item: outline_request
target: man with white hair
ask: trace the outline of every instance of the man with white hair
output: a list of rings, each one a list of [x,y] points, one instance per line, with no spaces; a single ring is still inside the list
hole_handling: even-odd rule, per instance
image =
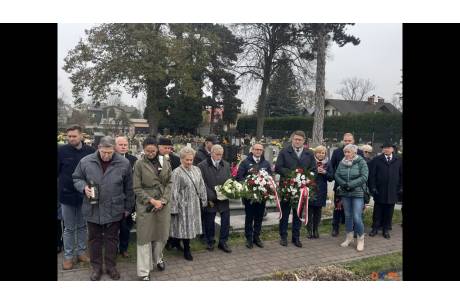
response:
[[[224,151],[223,147],[217,144],[212,146],[211,151],[211,157],[201,161],[198,165],[201,171],[206,187],[208,204],[204,207],[205,229],[205,234],[207,242],[207,248],[210,252],[214,249],[215,239],[215,220],[216,212],[219,212],[221,219],[220,234],[218,248],[225,252],[229,253],[232,251],[227,244],[228,237],[229,237],[230,218],[229,199],[221,200],[217,199],[217,195],[215,190],[215,186],[224,184],[227,179],[231,178],[230,164],[222,159]]]
[[[129,241],[130,237],[130,232],[133,225],[133,221],[131,217],[132,212],[134,212],[134,207],[132,211],[126,211],[120,223],[119,244],[119,252],[122,257],[127,258],[129,257],[128,250]],[[118,136],[115,140],[116,145],[115,146],[115,151],[119,154],[125,158],[130,162],[131,168],[134,168],[134,165],[138,158],[128,153],[128,149],[129,145],[128,140],[126,136]]]

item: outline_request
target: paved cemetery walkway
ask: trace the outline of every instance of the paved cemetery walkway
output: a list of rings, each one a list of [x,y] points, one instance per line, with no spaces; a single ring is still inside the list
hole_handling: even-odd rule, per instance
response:
[[[339,246],[344,239],[344,234],[342,230],[340,237],[335,238],[324,234],[318,240],[308,240],[303,234],[302,238],[303,248],[297,248],[290,242],[287,248],[280,245],[278,240],[266,241],[264,248],[259,248],[247,249],[244,245],[233,247],[233,252],[229,254],[215,248],[214,252],[204,251],[192,253],[194,258],[192,262],[186,260],[181,256],[170,256],[166,262],[166,271],[160,272],[155,268],[151,275],[151,280],[247,280],[259,278],[277,271],[289,271],[303,266],[337,263],[352,260],[402,251],[402,227],[395,224],[391,233],[392,237],[388,240],[383,238],[381,234],[372,238],[365,235],[365,250],[358,253],[354,247],[343,248]],[[67,271],[62,270],[62,252],[58,257],[58,280],[89,280],[90,270],[89,266]],[[117,264],[121,275],[121,280],[137,280],[135,263],[122,262]],[[101,280],[110,280],[109,276],[104,274]]]

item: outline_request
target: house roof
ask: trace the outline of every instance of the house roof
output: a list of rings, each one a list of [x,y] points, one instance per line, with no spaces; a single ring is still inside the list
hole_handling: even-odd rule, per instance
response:
[[[378,111],[381,109],[384,111],[394,113],[399,111],[392,104],[388,103],[371,103],[364,101],[348,101],[336,99],[325,99],[325,105],[330,105],[337,109],[340,113],[344,114],[351,113],[373,113]]]

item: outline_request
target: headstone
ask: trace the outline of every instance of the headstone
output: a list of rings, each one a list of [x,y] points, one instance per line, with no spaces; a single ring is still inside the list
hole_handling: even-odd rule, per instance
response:
[[[273,146],[271,145],[266,145],[264,151],[264,157],[272,166],[273,160]]]

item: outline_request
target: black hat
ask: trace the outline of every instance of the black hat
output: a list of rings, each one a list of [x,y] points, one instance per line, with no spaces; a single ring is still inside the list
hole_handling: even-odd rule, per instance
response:
[[[392,147],[395,149],[396,149],[396,145],[394,144],[389,143],[391,142],[384,142],[382,146],[381,147],[381,148]]]
[[[171,145],[172,147],[172,143],[170,139],[169,138],[161,137],[159,140],[158,145]]]
[[[210,135],[206,137],[205,140],[205,141],[209,141],[213,143],[213,144],[217,144],[218,142],[216,137],[212,135]]]

